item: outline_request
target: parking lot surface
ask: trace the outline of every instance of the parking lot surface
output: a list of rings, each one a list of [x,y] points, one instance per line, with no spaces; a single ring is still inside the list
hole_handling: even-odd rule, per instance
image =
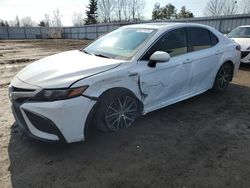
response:
[[[36,40],[32,41],[0,41],[0,179],[0,187],[13,187],[17,188],[38,187],[101,187],[115,188],[120,187],[149,187],[208,188],[212,187],[219,188],[226,187],[241,188],[250,187],[250,66],[242,66],[226,92],[217,94],[210,91],[187,100],[156,111],[139,118],[133,127],[116,133],[103,133],[93,129],[85,142],[65,145],[40,142],[20,136],[16,130],[11,127],[14,123],[8,98],[8,85],[12,77],[23,67],[33,61],[52,54],[67,50],[77,49],[89,42],[82,40]]]

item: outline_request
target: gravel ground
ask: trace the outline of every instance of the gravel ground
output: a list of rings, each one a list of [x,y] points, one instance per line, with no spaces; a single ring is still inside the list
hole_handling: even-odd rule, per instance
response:
[[[65,40],[37,40],[33,41],[0,41],[0,157],[0,188],[13,187],[17,188],[38,187],[106,187],[110,188],[125,187],[145,187],[208,188],[212,187],[221,188],[225,187],[236,188],[250,188],[250,66],[243,66],[225,93],[216,94],[209,91],[203,94],[190,99],[148,114],[138,119],[133,127],[116,133],[101,133],[93,129],[87,141],[68,145],[62,144],[49,144],[22,137],[11,128],[14,122],[7,93],[9,81],[21,68],[36,59],[62,51],[79,48],[89,41]]]

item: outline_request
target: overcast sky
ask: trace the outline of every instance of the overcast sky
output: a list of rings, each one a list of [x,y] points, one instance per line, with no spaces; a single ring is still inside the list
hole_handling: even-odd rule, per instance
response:
[[[85,12],[86,5],[88,4],[89,0],[30,0],[0,0],[0,19],[7,20],[14,20],[17,14],[20,18],[28,16],[31,16],[34,21],[38,22],[44,18],[44,13],[48,13],[52,16],[53,10],[59,9],[62,16],[62,22],[64,26],[68,26],[72,25],[72,15],[76,12]],[[203,11],[208,0],[145,0],[146,4],[145,9],[145,14],[143,15],[146,19],[150,19],[152,10],[155,3],[160,3],[162,6],[168,3],[172,3],[178,10],[182,6],[186,6],[189,10],[193,12],[196,17],[203,16]]]

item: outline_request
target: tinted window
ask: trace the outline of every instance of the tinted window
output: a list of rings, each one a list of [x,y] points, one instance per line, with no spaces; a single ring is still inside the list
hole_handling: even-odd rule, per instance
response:
[[[219,42],[217,37],[212,33],[210,31],[210,34],[212,46],[214,46]]]
[[[156,51],[164,51],[169,53],[171,57],[172,57],[183,54],[187,52],[187,44],[186,33],[184,29],[176,29],[178,30],[171,31],[159,39],[154,45],[146,54],[143,58],[144,60],[148,60],[152,54]]]
[[[189,28],[187,29],[188,35],[188,39],[191,51],[195,51],[205,49],[211,47],[211,45],[210,32],[208,30],[201,28]]]

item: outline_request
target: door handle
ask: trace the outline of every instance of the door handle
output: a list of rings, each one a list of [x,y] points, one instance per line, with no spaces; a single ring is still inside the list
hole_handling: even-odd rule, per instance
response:
[[[128,74],[129,72],[129,77],[136,76],[138,75],[138,72],[129,71]]]
[[[183,64],[187,64],[192,63],[193,60],[188,58],[189,59],[186,59],[183,63]]]

